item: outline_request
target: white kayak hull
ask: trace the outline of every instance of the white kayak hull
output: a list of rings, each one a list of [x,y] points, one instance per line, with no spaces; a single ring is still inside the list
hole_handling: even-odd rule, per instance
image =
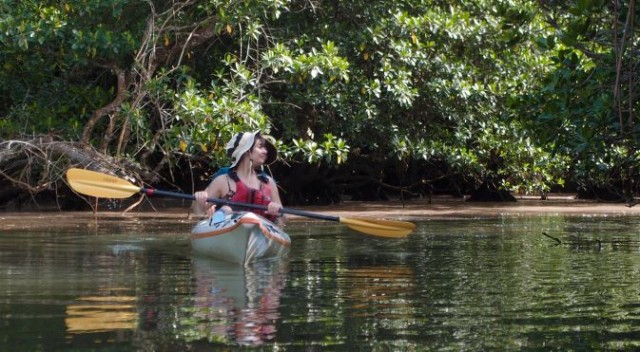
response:
[[[261,259],[284,257],[288,254],[291,242],[289,236],[276,225],[260,216],[250,212],[236,212],[223,216],[217,216],[201,221],[194,226],[191,235],[191,241],[194,252],[205,256],[239,264],[243,264]]]

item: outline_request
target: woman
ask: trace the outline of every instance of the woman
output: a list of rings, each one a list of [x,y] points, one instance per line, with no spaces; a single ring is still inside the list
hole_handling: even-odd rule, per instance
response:
[[[212,216],[216,209],[215,204],[206,203],[208,198],[225,199],[236,202],[255,204],[267,206],[268,210],[251,210],[256,213],[281,226],[285,223],[280,211],[282,206],[277,185],[271,177],[260,171],[263,165],[267,165],[275,161],[277,152],[274,146],[257,131],[236,134],[226,145],[227,154],[232,160],[232,164],[228,169],[216,176],[204,191],[195,192],[195,213]],[[220,208],[227,213],[233,211],[228,205]]]

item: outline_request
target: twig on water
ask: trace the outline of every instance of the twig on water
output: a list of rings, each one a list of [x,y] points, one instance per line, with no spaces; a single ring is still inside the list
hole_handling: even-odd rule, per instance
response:
[[[543,235],[555,241],[556,241],[557,245],[561,245],[562,243],[563,242],[559,239],[550,235],[545,232],[542,232]]]

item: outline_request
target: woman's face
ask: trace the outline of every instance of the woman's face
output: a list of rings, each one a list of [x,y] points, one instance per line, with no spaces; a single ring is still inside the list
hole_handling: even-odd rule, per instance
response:
[[[250,152],[251,160],[253,160],[254,164],[258,164],[263,165],[266,160],[268,155],[268,151],[265,145],[265,140],[261,138],[257,138]]]

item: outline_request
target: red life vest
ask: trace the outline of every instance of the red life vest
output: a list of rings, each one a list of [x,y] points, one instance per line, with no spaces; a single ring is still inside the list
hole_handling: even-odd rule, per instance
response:
[[[260,175],[259,180],[261,181],[259,189],[250,188],[243,182],[239,178],[235,172],[232,171],[227,174],[235,183],[236,187],[235,191],[229,199],[230,201],[262,205],[268,205],[272,200],[272,194],[268,179],[265,175]],[[253,212],[271,221],[275,221],[278,217],[266,213],[264,210],[252,209]]]

